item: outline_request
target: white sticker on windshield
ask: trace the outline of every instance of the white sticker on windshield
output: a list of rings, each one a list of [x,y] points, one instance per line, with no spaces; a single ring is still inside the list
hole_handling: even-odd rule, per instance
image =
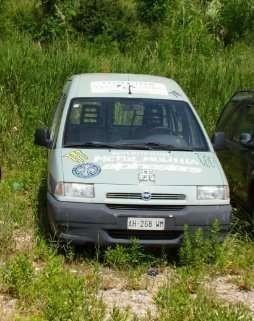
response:
[[[152,82],[132,81],[93,81],[95,82],[91,82],[91,92],[97,94],[112,93],[122,93],[126,94],[130,93],[135,94],[141,94],[160,95],[167,96],[168,94],[167,89],[165,85],[161,83]]]

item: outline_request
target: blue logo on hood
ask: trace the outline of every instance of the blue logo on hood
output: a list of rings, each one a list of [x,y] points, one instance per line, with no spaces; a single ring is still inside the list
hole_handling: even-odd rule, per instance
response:
[[[101,170],[100,166],[97,165],[93,163],[82,163],[84,164],[80,164],[74,167],[72,170],[73,175],[78,177],[81,178],[89,178],[94,177],[100,174]]]

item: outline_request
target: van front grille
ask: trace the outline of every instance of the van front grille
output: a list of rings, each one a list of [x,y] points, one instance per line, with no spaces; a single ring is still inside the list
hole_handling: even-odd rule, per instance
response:
[[[113,210],[127,210],[146,211],[179,211],[183,209],[184,209],[185,206],[181,205],[144,205],[126,204],[107,204],[107,207]]]
[[[152,193],[150,199],[153,200],[184,200],[186,199],[186,195],[182,194],[174,194],[156,193]],[[107,193],[106,196],[107,198],[112,199],[135,199],[142,200],[142,193]]]

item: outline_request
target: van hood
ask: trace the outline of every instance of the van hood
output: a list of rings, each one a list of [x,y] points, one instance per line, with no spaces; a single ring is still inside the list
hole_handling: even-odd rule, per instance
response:
[[[174,186],[179,185],[222,185],[226,184],[221,166],[214,152],[163,151],[130,150],[100,149],[72,149],[66,148],[61,150],[61,155],[63,170],[63,177],[65,182],[77,182],[101,184],[128,185],[149,184],[161,186],[169,185]]]

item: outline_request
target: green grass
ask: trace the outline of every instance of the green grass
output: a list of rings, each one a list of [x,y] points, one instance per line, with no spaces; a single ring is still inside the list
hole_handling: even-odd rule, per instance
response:
[[[116,46],[87,43],[84,39],[74,40],[64,39],[45,45],[33,41],[29,35],[17,31],[12,18],[18,10],[27,11],[34,9],[31,1],[20,1],[18,6],[11,0],[4,16],[6,33],[1,36],[0,51],[0,161],[3,176],[0,185],[0,250],[1,272],[0,292],[9,297],[17,299],[17,321],[101,320],[105,314],[105,306],[96,295],[103,282],[100,270],[108,267],[126,277],[128,290],[142,288],[141,280],[150,266],[162,270],[168,266],[172,271],[173,278],[162,287],[155,299],[158,310],[158,321],[197,320],[250,320],[250,313],[242,306],[225,304],[201,286],[209,276],[228,275],[234,277],[233,282],[243,290],[254,289],[254,244],[251,238],[233,233],[221,245],[216,240],[216,233],[208,240],[198,231],[193,238],[186,232],[186,239],[178,257],[174,256],[172,261],[169,255],[145,251],[134,242],[131,247],[117,247],[92,252],[89,256],[86,252],[78,254],[69,249],[64,252],[46,241],[41,226],[45,213],[46,151],[33,145],[33,133],[36,128],[50,124],[50,119],[58,100],[63,83],[71,74],[87,72],[126,72],[155,74],[174,78],[180,83],[195,106],[208,132],[212,133],[217,118],[223,105],[236,89],[254,87],[254,44],[239,41],[224,49],[216,46],[204,54],[188,30],[175,31],[176,39],[160,39],[151,46],[133,48],[125,53],[120,52]],[[110,320],[121,321],[128,319],[127,313],[114,309]],[[193,45],[192,50],[187,50],[182,40],[189,35]],[[72,273],[72,268],[79,273]],[[23,240],[28,236],[28,242]]]

